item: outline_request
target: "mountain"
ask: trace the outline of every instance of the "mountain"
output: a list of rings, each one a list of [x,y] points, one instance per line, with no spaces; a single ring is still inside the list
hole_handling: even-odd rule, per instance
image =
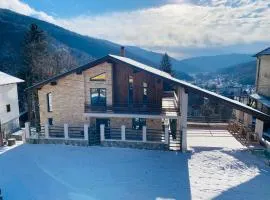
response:
[[[256,59],[247,54],[238,54],[234,53],[236,54],[229,54],[210,56],[193,57],[191,58],[180,60],[171,57],[171,62],[175,71],[178,72],[192,73],[205,72],[215,72],[223,68],[234,66],[248,62],[253,61]],[[162,57],[162,54],[150,51],[147,51],[143,49],[137,47],[131,46],[126,47],[129,51],[133,52],[143,58],[148,59],[146,58],[151,58],[152,62],[159,63]]]
[[[186,59],[179,61],[186,65],[191,66],[188,68],[183,68],[182,70],[187,73],[200,72],[214,72],[219,70],[220,69],[233,66],[236,66],[240,64],[249,62],[254,61],[255,61],[255,58],[251,57],[250,55],[244,54],[226,54],[226,55],[206,56],[191,58]]]
[[[256,70],[256,61],[250,61],[250,62],[234,65],[230,67],[224,68],[219,70],[218,73],[225,75],[227,75],[230,79],[237,80],[239,83],[244,84],[253,85],[255,84]]]
[[[16,13],[6,9],[0,9],[0,59],[0,70],[5,71],[8,73],[15,75],[22,64],[22,60],[20,56],[21,50],[21,45],[25,34],[32,23],[36,24],[47,33],[51,45],[55,47],[67,50],[76,58],[79,65],[81,65],[109,54],[119,54],[120,50],[120,45],[108,41],[81,35],[67,30],[58,26],[33,18]],[[126,52],[126,56],[157,68],[161,58],[161,54],[159,54],[141,49],[139,53],[135,48],[127,48]],[[188,80],[193,79],[187,74],[181,71],[177,73],[178,78]],[[152,57],[153,53],[157,57]]]

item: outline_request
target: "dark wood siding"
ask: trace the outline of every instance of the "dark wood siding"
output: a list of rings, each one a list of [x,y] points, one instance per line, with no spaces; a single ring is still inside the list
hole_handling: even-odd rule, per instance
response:
[[[134,83],[133,102],[135,104],[142,104],[143,102],[143,82],[146,82],[148,85],[148,101],[149,105],[157,105],[161,106],[162,102],[163,88],[163,83],[161,78],[157,77],[156,76],[144,71],[139,71],[125,64],[120,64],[118,63],[113,65],[113,92],[114,90],[113,98],[114,96],[113,103],[114,105],[119,104],[127,104],[128,102],[128,82],[129,76],[133,76]]]

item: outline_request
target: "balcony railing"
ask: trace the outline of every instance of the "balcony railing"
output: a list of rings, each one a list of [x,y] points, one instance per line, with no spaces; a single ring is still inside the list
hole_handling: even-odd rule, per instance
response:
[[[131,113],[140,114],[161,114],[167,112],[174,112],[178,113],[178,108],[172,107],[162,107],[162,105],[156,104],[114,104],[113,106],[109,105],[93,105],[86,103],[85,106],[85,113],[95,112],[100,113],[105,113],[109,112],[116,113],[128,113],[133,114]]]

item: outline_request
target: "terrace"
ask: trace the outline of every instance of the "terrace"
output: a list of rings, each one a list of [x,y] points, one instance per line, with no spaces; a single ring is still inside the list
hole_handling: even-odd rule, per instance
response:
[[[147,114],[151,113],[153,115],[161,115],[178,116],[180,115],[178,101],[178,99],[174,91],[170,91],[168,92],[164,92],[162,99],[162,104],[146,103],[134,103],[130,104],[126,103],[120,104],[107,105],[105,104],[97,105],[93,105],[88,102],[85,103],[85,113],[109,113],[126,114],[130,113],[137,114]]]

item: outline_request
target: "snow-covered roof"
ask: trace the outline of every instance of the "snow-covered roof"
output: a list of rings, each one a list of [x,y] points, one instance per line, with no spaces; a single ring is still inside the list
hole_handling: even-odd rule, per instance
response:
[[[127,57],[125,57],[109,54],[109,56],[122,61],[133,66],[135,66],[142,69],[147,71],[158,75],[161,76],[169,78],[171,78],[173,77],[169,74],[165,72],[150,66],[144,64],[134,60]]]
[[[9,84],[16,83],[24,82],[24,80],[20,79],[5,73],[0,71],[0,85],[5,85]]]
[[[256,93],[252,94],[251,93],[250,97],[260,102],[264,105],[270,108],[270,98],[267,98],[263,96]]]
[[[264,55],[270,55],[270,47],[267,48],[256,54],[253,56],[258,57]]]

